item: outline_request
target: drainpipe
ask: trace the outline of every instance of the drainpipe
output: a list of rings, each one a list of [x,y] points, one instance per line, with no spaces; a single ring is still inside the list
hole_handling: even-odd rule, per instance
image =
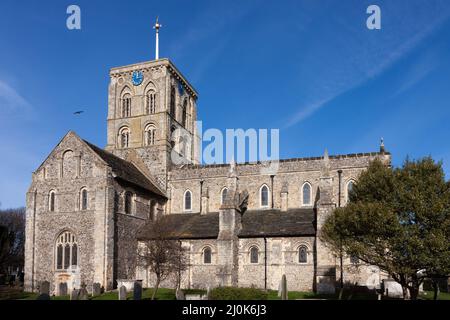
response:
[[[204,180],[200,180],[200,198],[199,196],[200,204],[200,214],[202,211],[202,196],[203,184]]]
[[[264,289],[267,290],[267,239],[268,238],[264,237]]]
[[[274,175],[272,175],[270,176],[271,180],[271,192],[270,190],[271,194],[271,207],[273,210],[274,206],[274,196],[273,198],[274,190],[273,188],[274,184]]]
[[[342,174],[342,170],[338,170],[338,184],[339,182],[338,191],[338,207],[341,207],[341,186]]]
[[[340,252],[340,281],[341,291],[339,297],[339,299],[341,299],[342,291],[344,287],[343,272],[343,256],[342,247],[341,245]],[[338,170],[338,181],[339,185],[338,190],[338,207],[341,207],[341,186],[342,174],[342,170]]]

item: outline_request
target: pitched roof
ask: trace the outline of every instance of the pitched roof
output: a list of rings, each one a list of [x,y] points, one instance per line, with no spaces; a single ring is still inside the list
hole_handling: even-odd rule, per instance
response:
[[[272,210],[257,210],[245,212],[242,218],[242,228],[238,236],[241,238],[264,237],[282,237],[305,236],[315,236],[315,214],[313,209],[292,209],[282,213],[280,210],[270,209]],[[202,215],[189,213],[183,214],[170,214],[165,216],[161,219],[167,219],[170,230],[167,234],[168,238],[177,239],[214,239],[218,237],[219,231],[219,213],[215,212]],[[152,222],[148,222],[138,233],[137,240],[152,240],[155,236],[152,232]]]
[[[315,214],[314,209],[310,208],[311,209],[291,209],[285,212],[276,209],[248,211],[243,214],[242,221],[242,228],[238,236],[244,238],[255,237],[260,237],[264,236],[271,237],[296,236],[311,236],[316,234],[315,227]]]
[[[106,151],[96,146],[85,140],[83,140],[96,154],[110,166],[117,177],[124,180],[150,191],[158,195],[165,197],[164,193],[156,186],[132,163],[122,159],[109,152]]]
[[[173,214],[165,215],[160,218],[167,221],[168,228],[166,236],[170,239],[206,239],[217,238],[219,231],[219,213],[209,213],[204,215],[198,214],[187,213],[185,214]],[[152,228],[152,222],[148,221],[139,231],[137,236],[138,240],[147,240],[156,238]]]

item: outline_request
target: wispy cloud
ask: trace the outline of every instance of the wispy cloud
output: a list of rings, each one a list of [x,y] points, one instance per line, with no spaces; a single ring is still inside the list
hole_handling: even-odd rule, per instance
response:
[[[228,43],[232,37],[233,29],[237,27],[239,22],[249,13],[254,6],[253,2],[240,2],[237,4],[226,2],[222,4],[215,2],[211,6],[201,11],[195,16],[190,18],[189,25],[185,32],[181,33],[178,39],[174,40],[168,50],[170,56],[183,59],[189,59],[190,63],[195,65],[194,72],[190,77],[193,83],[200,80],[210,67],[227,47]],[[193,47],[202,47],[206,45],[201,56],[193,57],[189,57],[189,52],[194,52]]]
[[[417,63],[413,65],[411,69],[407,72],[403,79],[401,84],[398,89],[393,96],[397,96],[407,91],[412,88],[420,82],[425,78],[433,71],[436,69],[439,63],[439,60],[437,56],[433,54],[431,54],[422,59]]]
[[[447,20],[449,16],[449,12],[443,12],[424,27],[418,28],[409,32],[409,37],[405,37],[405,34],[397,33],[391,31],[386,37],[386,44],[381,41],[373,43],[365,39],[359,39],[360,41],[348,39],[339,39],[338,42],[348,44],[348,48],[338,48],[331,54],[335,57],[328,57],[338,63],[325,69],[324,74],[320,74],[320,85],[316,86],[313,93],[309,97],[305,98],[298,111],[291,115],[289,117],[284,128],[289,128],[301,122],[343,94],[353,89],[362,85],[366,82],[380,76],[412,51],[418,46]],[[414,70],[409,79],[399,88],[399,92],[406,90],[418,82],[434,69],[434,63],[428,63]],[[345,52],[352,52],[351,59],[346,59]]]
[[[25,111],[29,111],[33,108],[30,103],[10,85],[4,81],[0,80],[0,113],[15,113],[19,111],[21,112]]]

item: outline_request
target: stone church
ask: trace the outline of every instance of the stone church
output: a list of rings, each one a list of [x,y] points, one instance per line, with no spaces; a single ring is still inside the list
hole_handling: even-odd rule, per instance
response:
[[[223,285],[277,289],[282,275],[286,275],[289,290],[331,292],[340,279],[339,263],[319,239],[323,221],[336,207],[345,205],[348,194],[361,171],[365,170],[371,161],[378,158],[390,165],[390,154],[381,146],[378,152],[341,155],[336,155],[279,160],[277,172],[267,173],[265,162],[205,165],[198,162],[199,138],[196,131],[198,93],[169,59],[156,60],[110,69],[106,148],[100,148],[79,137],[75,132],[69,131],[32,175],[32,183],[27,193],[26,212],[25,290],[36,291],[40,281],[50,281],[52,293],[58,294],[59,284],[65,282],[70,289],[84,283],[91,289],[93,283],[99,283],[107,290],[116,288],[118,279],[141,279],[144,286],[153,286],[153,275],[136,263],[138,243],[152,240],[151,224],[156,219],[169,219],[171,228],[170,236],[179,239],[187,250],[188,266],[182,277],[182,288],[203,288]],[[375,287],[380,281],[380,272],[376,267],[363,265],[356,259],[347,256],[344,261],[344,282]],[[182,148],[178,148],[176,131],[181,128],[189,138]],[[173,152],[181,155],[188,163],[176,164],[171,161]]]

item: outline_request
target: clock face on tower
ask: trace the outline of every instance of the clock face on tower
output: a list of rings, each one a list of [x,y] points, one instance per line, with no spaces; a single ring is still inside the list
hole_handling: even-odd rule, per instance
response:
[[[143,81],[143,73],[140,71],[134,71],[132,75],[132,81],[133,85],[137,86],[141,84]]]

